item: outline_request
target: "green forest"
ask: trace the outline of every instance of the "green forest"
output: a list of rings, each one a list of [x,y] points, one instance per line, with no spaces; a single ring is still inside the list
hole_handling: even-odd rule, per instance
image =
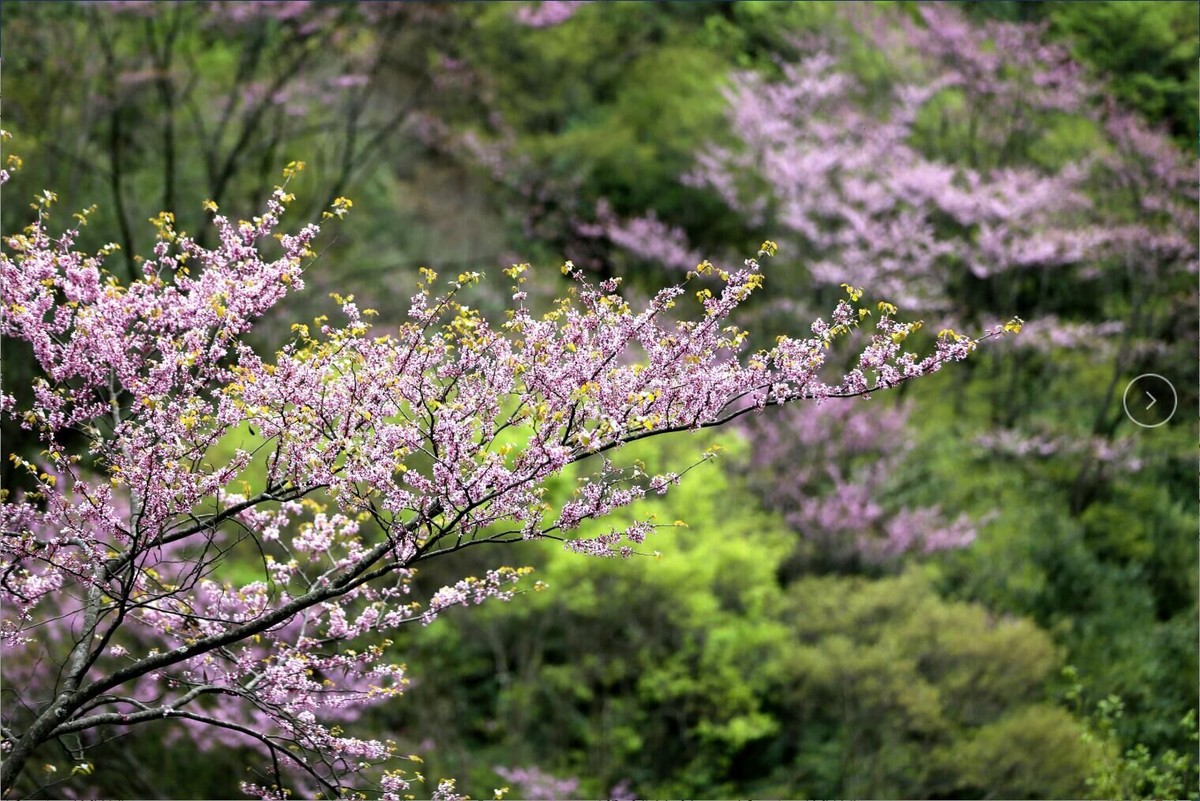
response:
[[[273,353],[355,301],[379,333],[402,323],[422,276],[481,273],[471,313],[502,321],[523,265],[534,267],[521,299],[540,314],[573,289],[569,269],[611,284],[635,306],[687,277],[680,313],[705,313],[706,271],[734,270],[764,245],[763,285],[739,312],[751,352],[812,331],[847,292],[875,319],[897,306],[911,319],[914,350],[1008,324],[1018,334],[984,341],[965,361],[874,395],[761,409],[720,428],[645,438],[603,456],[679,482],[578,527],[583,538],[654,520],[653,531],[621,558],[597,559],[543,539],[465,550],[422,563],[411,580],[415,600],[500,567],[533,568],[512,597],[471,603],[359,640],[405,666],[404,692],[333,721],[355,737],[390,741],[415,799],[434,796],[443,777],[470,798],[1199,798],[1197,411],[1199,15],[1191,2],[519,2],[10,2],[2,9],[6,238],[42,217],[54,192],[53,231],[83,222],[73,247],[105,254],[114,281],[136,281],[166,224],[210,247],[220,238],[207,206],[239,219],[259,214],[285,168],[294,200],[280,231],[321,222],[303,293],[289,295],[244,337],[258,353]],[[77,732],[41,745],[5,798],[234,798],[246,781],[269,787],[262,749],[246,735],[169,720]],[[50,699],[63,666],[5,642],[0,707],[6,732]],[[2,421],[5,503],[31,489],[21,463],[40,460],[37,431],[6,410]],[[23,409],[41,387],[34,347],[5,330],[2,388]],[[546,480],[541,500],[557,511],[585,496],[598,454]],[[1166,379],[1173,416],[1148,420],[1137,377]],[[254,425],[242,425],[212,452],[232,463],[264,442]],[[231,550],[215,580],[253,582],[257,555]],[[291,797],[317,797],[323,790],[294,776]],[[828,368],[840,375],[857,367],[832,349]],[[259,459],[247,480],[273,469]]]

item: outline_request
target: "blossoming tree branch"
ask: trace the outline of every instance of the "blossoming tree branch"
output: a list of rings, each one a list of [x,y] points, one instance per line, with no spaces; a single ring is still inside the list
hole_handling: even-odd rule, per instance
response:
[[[551,538],[580,553],[601,557],[635,555],[657,525],[651,517],[595,537],[577,536],[579,524],[668,489],[681,478],[613,461],[621,444],[665,433],[718,426],[766,406],[859,398],[931,373],[970,354],[982,341],[1019,328],[1019,320],[972,338],[945,330],[923,356],[905,348],[918,323],[902,321],[889,302],[866,306],[857,287],[805,338],[780,337],[772,349],[753,352],[731,316],[765,281],[757,259],[727,271],[705,262],[637,308],[618,293],[618,278],[594,285],[568,261],[561,269],[573,283],[547,314],[527,308],[528,264],[510,267],[511,303],[503,321],[491,322],[470,304],[474,272],[446,281],[424,269],[403,325],[384,331],[350,298],[340,298],[341,320],[293,326],[293,339],[272,355],[259,355],[242,341],[262,315],[303,284],[318,226],[276,234],[291,196],[280,186],[259,218],[233,222],[208,204],[219,243],[210,250],[175,228],[170,213],[157,217],[158,240],[137,281],[124,285],[104,269],[113,246],[92,255],[75,250],[78,227],[55,235],[48,220],[53,194],[39,197],[37,221],[6,239],[0,261],[0,335],[29,343],[40,369],[28,406],[3,393],[3,412],[39,435],[44,451],[36,462],[12,454],[27,481],[0,505],[0,634],[15,702],[3,708],[1,784],[11,791],[42,747],[54,742],[71,753],[77,771],[92,772],[84,750],[100,733],[165,720],[254,742],[266,759],[261,781],[243,786],[250,795],[281,798],[285,783],[341,798],[349,781],[371,781],[384,798],[399,798],[415,776],[380,764],[397,755],[394,743],[350,737],[335,723],[353,720],[353,711],[403,692],[406,670],[391,661],[386,634],[409,622],[428,623],[447,607],[511,598],[528,569],[502,567],[415,599],[411,583],[418,563],[480,545]],[[579,461],[589,470],[574,499],[557,509],[545,501],[545,481]],[[826,355],[837,343],[858,348],[856,369],[829,376]],[[231,438],[246,445],[229,458],[216,455]],[[339,199],[325,216],[341,216],[351,204]]]

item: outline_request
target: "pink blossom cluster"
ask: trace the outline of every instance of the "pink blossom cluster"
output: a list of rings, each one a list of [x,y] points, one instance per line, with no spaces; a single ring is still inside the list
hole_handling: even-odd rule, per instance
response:
[[[580,7],[590,4],[591,0],[536,0],[533,4],[526,3],[517,8],[514,17],[520,24],[533,28],[543,28],[556,26],[566,21],[576,14]]]
[[[1125,331],[1127,325],[1122,321],[1114,320],[1097,323],[1063,321],[1052,314],[1025,323],[1018,346],[1047,354],[1060,350],[1094,350],[1104,352],[1112,351],[1115,346],[1113,340]]]
[[[788,526],[824,550],[832,560],[859,559],[878,563],[909,552],[928,553],[967,546],[977,537],[974,524],[964,516],[948,521],[937,507],[898,508],[883,501],[912,444],[907,429],[910,406],[884,406],[857,404],[827,404],[813,410],[783,410],[770,416],[749,416],[742,425],[750,440],[751,485],[756,488],[766,507],[781,512]]]
[[[998,429],[975,438],[975,443],[990,453],[1024,459],[1043,459],[1062,455],[1078,457],[1087,457],[1128,472],[1136,472],[1142,469],[1145,460],[1135,452],[1135,439],[1128,437],[1116,440],[1095,436],[1072,436],[1022,432],[1009,429]]]
[[[1037,25],[1009,23],[994,20],[972,23],[957,9],[949,5],[932,4],[919,7],[920,23],[907,16],[879,16],[871,21],[873,9],[860,8],[855,10],[861,30],[891,54],[916,53],[941,65],[950,79],[1006,110],[1016,110],[1022,107],[1073,113],[1081,109],[1084,99],[1092,89],[1084,78],[1081,66],[1072,59],[1066,45],[1046,41],[1046,24]]]
[[[603,239],[649,262],[682,271],[693,269],[702,259],[700,253],[689,246],[686,234],[682,229],[662,222],[652,210],[641,216],[622,218],[615,214],[607,200],[602,198],[596,202],[595,213],[596,221],[591,223],[577,221],[574,226],[576,234],[588,239]]]
[[[501,779],[515,786],[514,797],[542,801],[556,801],[560,799],[568,799],[577,797],[580,783],[578,778],[560,779],[536,767],[513,767],[497,766],[493,769]]]

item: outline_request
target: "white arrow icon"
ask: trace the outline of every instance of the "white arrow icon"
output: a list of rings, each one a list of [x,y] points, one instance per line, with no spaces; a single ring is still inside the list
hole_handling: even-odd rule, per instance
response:
[[[1166,424],[1173,417],[1178,405],[1178,395],[1170,381],[1158,374],[1147,373],[1137,376],[1128,383],[1122,396],[1122,406],[1131,423],[1143,428],[1156,428]],[[1165,400],[1165,406],[1155,409],[1160,399],[1167,392],[1171,393]],[[1144,396],[1149,402],[1136,402],[1139,395]],[[1139,411],[1134,404],[1142,406]],[[1147,385],[1154,389],[1147,389]]]

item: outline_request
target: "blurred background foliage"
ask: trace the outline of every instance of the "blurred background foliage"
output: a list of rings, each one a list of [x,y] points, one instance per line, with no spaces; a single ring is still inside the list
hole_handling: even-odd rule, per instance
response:
[[[1197,10],[1190,2],[976,2],[928,13],[926,4],[755,3],[33,3],[4,3],[5,124],[26,164],[5,190],[4,231],[29,222],[22,198],[52,188],[66,213],[98,203],[81,245],[121,244],[108,269],[127,281],[154,236],[147,218],[171,208],[184,229],[205,237],[204,199],[234,215],[251,216],[287,161],[303,159],[296,226],[344,194],[355,211],[329,232],[309,285],[255,333],[258,346],[277,347],[291,322],[328,311],[327,291],[353,292],[385,322],[401,318],[419,266],[490,271],[524,260],[543,266],[535,304],[562,290],[555,267],[566,257],[599,275],[623,275],[631,297],[679,277],[693,257],[735,264],[767,236],[785,243],[748,325],[759,337],[800,329],[841,291],[810,267],[823,252],[786,213],[792,178],[738,157],[754,150],[738,106],[752,91],[805,93],[804,58],[829,51],[848,88],[819,111],[837,139],[895,122],[897,88],[949,69],[963,74],[998,53],[993,79],[1037,95],[1039,70],[1005,52],[1014,40],[1062,48],[1096,89],[1067,110],[951,84],[929,93],[900,142],[925,163],[947,167],[978,198],[1016,173],[1051,182],[1084,163],[1073,226],[1138,226],[1133,245],[972,272],[957,254],[900,276],[930,283],[939,302],[910,309],[973,330],[1017,313],[1031,322],[1020,339],[990,345],[964,366],[856,406],[760,416],[732,433],[651,440],[620,454],[681,469],[714,442],[726,451],[646,510],[665,524],[642,558],[600,563],[538,543],[429,566],[421,575],[427,589],[504,562],[534,565],[547,590],[445,617],[394,639],[414,678],[405,700],[359,721],[424,755],[426,775],[453,775],[475,798],[507,783],[516,797],[1196,797],[1197,618],[1195,185]],[[148,728],[101,746],[96,792],[139,797],[229,797],[252,759],[235,752],[194,756]],[[1139,430],[1121,412],[1124,385],[1143,371],[1165,374],[1179,390],[1179,411],[1168,426]],[[922,200],[900,204],[923,211],[934,236],[969,253],[985,234]],[[4,342],[4,385],[20,393],[33,375],[27,352]],[[722,168],[730,194],[694,177],[706,154],[720,152],[742,166]],[[1052,193],[1026,226],[1041,234],[1065,202]],[[839,161],[822,180],[841,192],[854,172]],[[4,430],[5,451],[33,449],[21,430]],[[503,309],[505,281],[496,282],[483,310]],[[547,499],[568,500],[575,478],[566,475]],[[893,31],[909,31],[903,49],[881,45]],[[867,181],[890,181],[882,164],[864,168]]]

